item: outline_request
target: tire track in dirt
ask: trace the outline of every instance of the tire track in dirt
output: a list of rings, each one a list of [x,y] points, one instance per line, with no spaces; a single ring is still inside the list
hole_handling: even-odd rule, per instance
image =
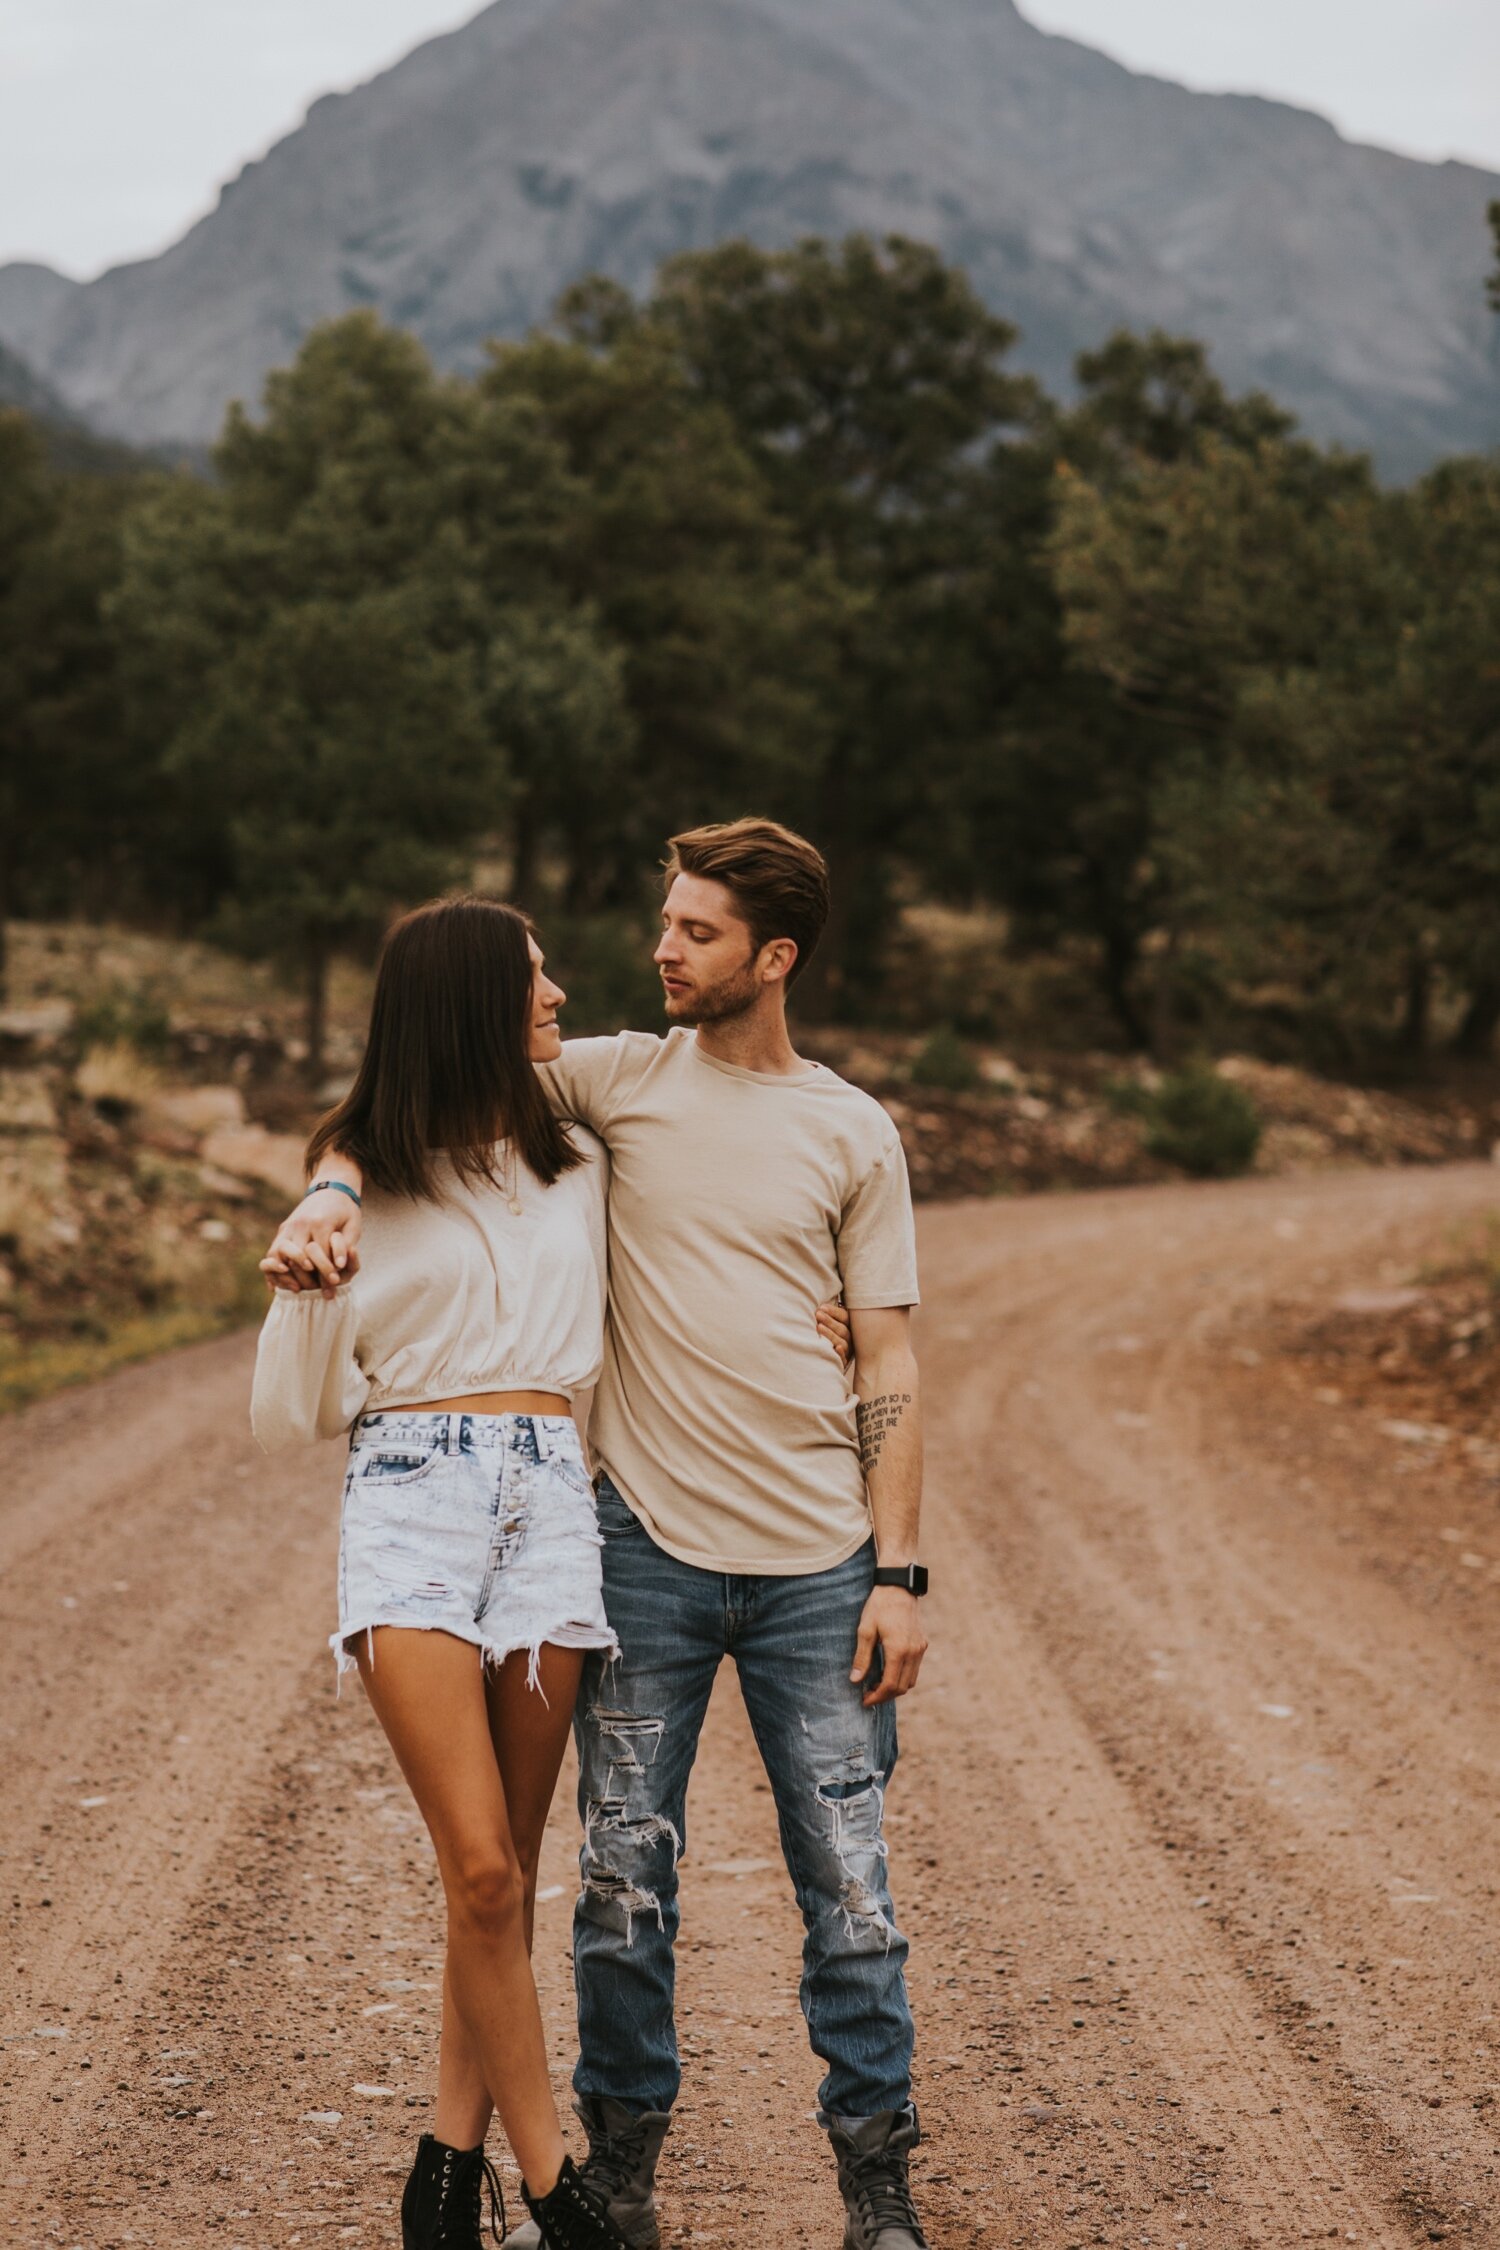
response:
[[[0,2008],[5,2060],[0,2108],[11,2144],[45,2166],[54,2109],[102,2080],[115,2041],[139,2007],[178,1921],[219,1861],[245,1785],[253,1783],[280,1718],[297,1696],[309,1630],[321,1622],[322,1584],[331,1566],[328,1462],[290,1472],[246,1459],[244,1339],[231,1338],[17,1416],[7,1432],[27,1472],[3,1518],[0,1662],[0,1815],[11,1944]]]
[[[1001,1561],[994,1631],[1019,1633],[1009,1660],[982,1672],[993,1736],[1019,1731],[1003,1762],[1063,1848],[1053,1858],[1111,1952],[1125,1956],[1124,1927],[1152,1996],[1151,2046],[1200,2108],[1208,2193],[1225,2199],[1239,2240],[1274,2242],[1330,2233],[1394,2244],[1460,2230],[1492,2240],[1496,2147],[1485,2107],[1454,2108],[1448,2064],[1495,2002],[1493,1883],[1472,1876],[1456,1904],[1453,1872],[1486,1846],[1493,1809],[1494,1737],[1471,1649],[1454,1661],[1350,1554],[1324,1538],[1314,1512],[1284,1508],[1285,1449],[1258,1460],[1263,1433],[1238,1426],[1231,1446],[1204,1441],[1221,1360],[1202,1333],[1295,1272],[1339,1270],[1384,1246],[1394,1218],[1420,1230],[1493,1201],[1493,1176],[1473,1172],[1420,1183],[1357,1180],[1105,1200],[1111,1211],[1017,1213],[1003,1257],[948,1213],[930,1215],[926,1250],[943,1264],[934,1417],[944,1480],[960,1498],[975,1556]],[[1298,1809],[1277,1794],[1289,1728],[1316,1732],[1317,1766],[1343,1763],[1353,1780]],[[1424,1777],[1422,1835],[1397,1840],[1371,1785],[1396,1756]],[[1007,1300],[1000,1386],[961,1332],[984,1285]],[[1379,1684],[1386,1685],[1383,1740],[1359,1723]],[[1452,1855],[1439,1893],[1423,1892],[1421,1863]],[[1407,1906],[1441,1899],[1442,1918],[1414,1933]],[[1072,1229],[1089,1242],[1090,1284],[1079,1289]],[[1388,1944],[1411,1970],[1398,1994],[1380,1954]],[[1169,2231],[1193,2224],[1187,2198],[1160,2216]],[[1378,1445],[1350,1473],[1390,1476]],[[1088,2116],[1100,2107],[1076,2074],[1071,2103]],[[1206,1260],[1212,1265],[1213,1317],[1199,1313]],[[1407,1885],[1375,1881],[1393,1866],[1414,1871]],[[952,1753],[922,1773],[951,1777]],[[986,1504],[985,1466],[1002,1505]]]

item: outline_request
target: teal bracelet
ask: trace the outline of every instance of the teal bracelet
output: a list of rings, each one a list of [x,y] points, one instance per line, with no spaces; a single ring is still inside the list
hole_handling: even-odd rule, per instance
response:
[[[333,1189],[347,1196],[362,1210],[362,1198],[356,1191],[342,1182],[329,1179],[323,1179],[313,1183],[305,1193],[303,1200],[307,1200],[311,1195],[325,1189]]]

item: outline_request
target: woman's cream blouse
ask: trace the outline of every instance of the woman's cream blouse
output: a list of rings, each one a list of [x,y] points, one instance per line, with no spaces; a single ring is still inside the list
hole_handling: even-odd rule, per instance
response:
[[[586,1160],[547,1188],[501,1143],[495,1152],[499,1186],[463,1184],[441,1158],[439,1197],[419,1202],[367,1191],[358,1275],[329,1301],[317,1291],[277,1292],[260,1335],[252,1397],[253,1431],[265,1451],[343,1433],[362,1413],[496,1391],[537,1390],[574,1395],[596,1382],[602,1357],[606,1266],[605,1219],[609,1161],[601,1143],[576,1124],[570,1134]]]

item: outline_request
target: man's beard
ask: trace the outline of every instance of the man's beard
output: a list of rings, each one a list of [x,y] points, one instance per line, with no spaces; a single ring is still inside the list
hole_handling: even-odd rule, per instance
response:
[[[666,996],[669,1016],[674,1023],[700,1025],[725,1022],[750,1012],[760,995],[752,964],[747,964],[744,969],[713,984],[686,994]]]

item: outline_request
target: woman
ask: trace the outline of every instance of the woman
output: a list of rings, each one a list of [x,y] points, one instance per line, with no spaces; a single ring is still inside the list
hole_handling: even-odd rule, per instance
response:
[[[341,1670],[355,1665],[432,1835],[449,1915],[435,2131],[422,2136],[402,2204],[404,2250],[479,2244],[483,2186],[499,2187],[482,2147],[493,2100],[522,2172],[522,2193],[546,2244],[561,2250],[621,2250],[625,2239],[564,2151],[529,1958],[537,1862],[586,1650],[616,1646],[604,1612],[594,1501],[571,1400],[594,1383],[602,1359],[607,1158],[596,1140],[553,1116],[533,1066],[560,1053],[557,1012],[564,999],[524,918],[512,908],[470,897],[419,908],[392,927],[380,960],[364,1059],[351,1091],[311,1137],[310,1170],[333,1147],[359,1158],[367,1184],[359,1278],[345,1287],[277,1290],[259,1345],[251,1419],[264,1447],[352,1433],[342,1512],[336,1652]]]

